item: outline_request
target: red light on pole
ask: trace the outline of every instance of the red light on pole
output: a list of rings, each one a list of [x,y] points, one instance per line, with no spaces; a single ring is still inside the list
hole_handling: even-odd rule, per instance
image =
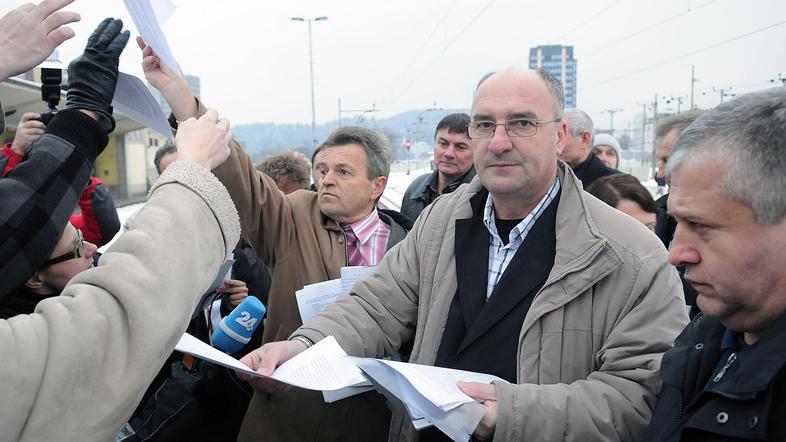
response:
[[[408,151],[411,149],[412,145],[412,143],[410,139],[405,139],[403,143],[404,148]]]

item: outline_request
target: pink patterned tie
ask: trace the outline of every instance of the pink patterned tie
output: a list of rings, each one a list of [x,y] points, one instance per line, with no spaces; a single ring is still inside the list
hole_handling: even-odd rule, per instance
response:
[[[347,260],[349,266],[359,266],[363,265],[362,257],[360,251],[358,240],[350,225],[345,225],[341,227],[344,231],[346,237],[347,255],[348,259]]]

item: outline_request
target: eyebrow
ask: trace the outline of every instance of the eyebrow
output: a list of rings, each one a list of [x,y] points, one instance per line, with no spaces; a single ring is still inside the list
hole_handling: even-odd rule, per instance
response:
[[[537,120],[537,116],[533,112],[529,111],[523,111],[519,112],[515,112],[507,115],[507,120],[516,119],[530,119]],[[480,121],[495,120],[492,116],[485,114],[477,114],[472,117],[473,120]]]

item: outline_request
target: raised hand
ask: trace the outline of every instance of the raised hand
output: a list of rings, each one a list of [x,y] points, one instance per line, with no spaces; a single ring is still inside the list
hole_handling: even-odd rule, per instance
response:
[[[211,109],[198,119],[191,118],[180,123],[175,140],[178,154],[178,160],[188,160],[199,164],[211,170],[225,161],[231,153],[228,145],[232,138],[229,121],[225,119],[219,119],[216,111]]]
[[[79,14],[67,11],[59,11],[75,0],[45,0],[37,5],[28,3],[9,12],[0,19],[0,81],[27,71],[43,62],[60,44],[74,36],[74,31],[64,25],[81,20]]]
[[[94,111],[102,117],[98,119],[110,133],[115,128],[115,122],[112,116],[112,102],[118,78],[118,72],[119,58],[129,38],[129,31],[121,31],[123,24],[120,19],[105,18],[89,38],[85,49],[82,55],[71,62],[68,69],[69,79],[69,87],[67,95],[67,108],[80,109]]]
[[[151,47],[146,45],[142,37],[137,37],[136,41],[142,52],[143,59],[142,65],[145,76],[149,83],[158,90],[164,97],[170,106],[175,117],[178,121],[182,121],[188,118],[196,116],[198,108],[193,94],[185,79],[179,76],[173,71],[156,55]]]
[[[43,135],[46,126],[39,119],[41,114],[30,112],[23,114],[17,127],[15,136],[10,149],[18,154],[23,156],[27,153],[34,142]]]

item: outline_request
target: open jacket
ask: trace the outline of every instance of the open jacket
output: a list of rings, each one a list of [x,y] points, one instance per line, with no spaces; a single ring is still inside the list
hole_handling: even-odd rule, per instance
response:
[[[183,333],[201,295],[209,286],[220,264],[226,259],[240,236],[238,218],[226,189],[203,167],[187,161],[176,161],[160,177],[131,229],[123,234],[102,256],[99,265],[75,276],[59,296],[40,301],[33,314],[16,316],[8,320],[0,320],[0,353],[4,357],[0,368],[0,441],[109,441],[114,437],[139,402],[146,388]]]
[[[517,384],[497,384],[498,414],[494,441],[517,441],[534,440],[621,441],[642,440],[659,385],[658,370],[662,356],[688,321],[676,271],[667,261],[667,252],[658,239],[641,224],[584,192],[569,167],[560,162],[557,175],[563,185],[556,214],[556,252],[553,266],[544,285],[536,295],[522,325],[518,338]],[[473,216],[469,199],[482,189],[478,177],[472,183],[438,199],[423,211],[407,238],[387,254],[373,275],[356,284],[351,295],[343,296],[296,332],[317,341],[332,334],[348,354],[369,357],[391,355],[414,336],[414,348],[409,362],[433,365],[453,298],[457,291],[455,259],[455,221]],[[417,440],[417,434],[405,415],[394,410],[389,441]]]

